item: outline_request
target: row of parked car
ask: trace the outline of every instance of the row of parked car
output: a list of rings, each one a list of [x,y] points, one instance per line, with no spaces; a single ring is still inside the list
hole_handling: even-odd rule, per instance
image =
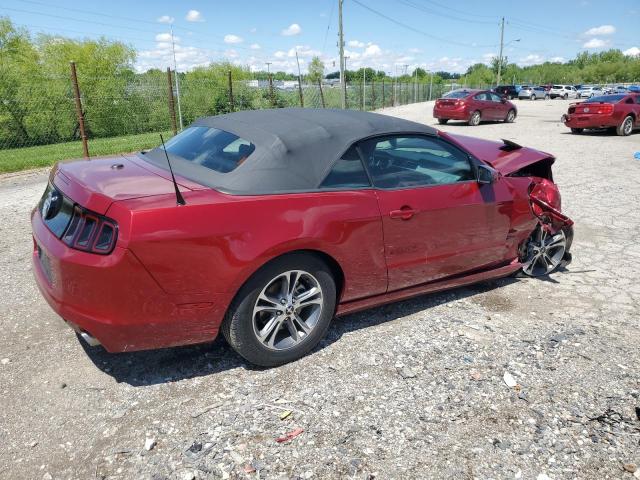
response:
[[[530,100],[563,98],[564,99],[589,98],[609,94],[620,94],[640,92],[640,86],[633,85],[629,87],[621,86],[580,85],[549,84],[547,85],[534,86],[526,85],[501,85],[494,88],[494,91],[504,96],[509,100],[517,98]]]
[[[604,94],[602,89],[590,86],[577,89],[573,86],[554,85],[547,91],[542,87],[526,87],[531,100],[538,98],[579,98],[589,92],[587,101],[569,104],[568,112],[560,119],[575,134],[580,134],[586,129],[610,129],[622,136],[630,135],[635,128],[640,128],[640,88],[636,90],[628,89],[621,93]],[[517,117],[517,107],[510,100],[508,95],[502,93],[499,86],[498,91],[462,89],[452,91],[435,101],[433,115],[441,125],[451,120],[463,121],[472,126],[477,126],[483,121],[503,121],[511,124]]]

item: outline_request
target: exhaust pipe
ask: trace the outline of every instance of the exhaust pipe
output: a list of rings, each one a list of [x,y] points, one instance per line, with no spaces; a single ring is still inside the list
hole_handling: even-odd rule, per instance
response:
[[[90,346],[92,347],[99,346],[100,344],[99,340],[85,331],[79,331],[79,334],[84,341]]]

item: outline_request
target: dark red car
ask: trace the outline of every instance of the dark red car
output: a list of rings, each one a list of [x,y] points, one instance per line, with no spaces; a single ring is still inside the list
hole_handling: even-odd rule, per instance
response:
[[[378,114],[337,110],[285,109],[240,112],[198,120],[159,149],[120,157],[60,163],[52,171],[46,191],[32,215],[34,272],[39,288],[53,309],[91,345],[102,344],[110,353],[213,341],[220,329],[231,345],[250,362],[266,366],[278,365],[304,355],[322,339],[333,317],[413,296],[509,275],[522,269],[529,275],[545,275],[568,260],[572,236],[571,221],[560,212],[560,195],[551,175],[552,155],[508,142],[501,143],[445,134],[424,125]]]
[[[565,125],[570,128],[572,133],[581,133],[586,129],[598,129],[607,128],[614,129],[619,136],[629,136],[635,128],[640,128],[640,93],[631,93],[629,94],[615,94],[593,97],[583,102],[569,105],[567,114],[563,115],[562,120]]]
[[[445,124],[450,120],[462,120],[473,126],[479,125],[481,121],[504,121],[511,124],[515,119],[517,115],[517,109],[514,104],[496,93],[488,90],[468,90],[464,89],[450,92],[443,97],[436,100],[434,107],[433,114],[440,124]]]

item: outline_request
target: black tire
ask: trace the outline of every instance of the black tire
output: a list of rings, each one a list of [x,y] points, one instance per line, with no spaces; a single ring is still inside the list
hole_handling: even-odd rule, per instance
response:
[[[534,94],[532,94],[530,98],[530,100],[535,101],[536,99],[536,95]]]
[[[616,134],[619,136],[627,136],[631,134],[633,130],[633,125],[634,121],[632,116],[628,115],[623,120],[620,125],[616,129]]]
[[[336,299],[336,284],[330,269],[322,260],[312,254],[294,253],[276,259],[266,264],[251,277],[239,291],[229,308],[221,327],[222,332],[226,340],[235,351],[249,362],[262,367],[272,367],[284,364],[301,358],[314,348],[325,335],[335,313]],[[322,310],[315,325],[307,336],[297,344],[289,348],[280,350],[269,349],[258,339],[254,330],[253,309],[263,289],[276,277],[291,270],[302,270],[311,274],[317,280],[322,292]]]
[[[511,109],[508,112],[506,117],[505,118],[505,123],[512,123],[514,122],[516,117],[516,113],[515,110]]]
[[[449,119],[444,119],[440,118],[439,120],[438,118],[438,123],[442,125],[447,124],[447,121],[448,123]]]
[[[565,100],[569,99],[568,98],[568,94],[566,92],[562,98]]]
[[[580,134],[582,133],[584,129],[582,128],[571,128],[571,133],[576,134]]]
[[[471,115],[468,121],[468,125],[471,126],[476,126],[480,124],[481,120],[481,112],[479,111],[474,111]]]
[[[549,100],[550,98],[550,97],[547,93],[544,98],[545,100]]]

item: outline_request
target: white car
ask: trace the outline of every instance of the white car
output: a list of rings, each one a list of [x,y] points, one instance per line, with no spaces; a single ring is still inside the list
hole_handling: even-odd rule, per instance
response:
[[[598,86],[584,86],[577,91],[577,98],[590,98],[596,96],[600,96],[604,94],[602,88]]]
[[[559,97],[565,99],[571,98],[573,99],[578,98],[578,92],[574,86],[570,85],[553,85],[549,92],[550,99],[553,99]]]

